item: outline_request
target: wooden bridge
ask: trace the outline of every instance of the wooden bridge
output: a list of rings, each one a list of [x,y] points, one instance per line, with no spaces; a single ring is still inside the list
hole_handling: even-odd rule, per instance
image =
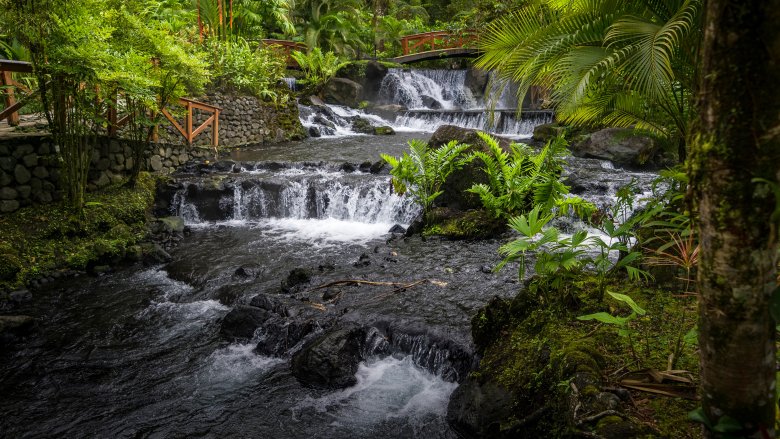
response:
[[[308,50],[306,44],[286,40],[270,39],[263,39],[261,42],[263,46],[268,47],[279,52],[281,54],[286,58],[287,67],[293,69],[299,68],[298,64],[291,56],[292,52],[295,51],[305,52]]]
[[[184,120],[183,127],[169,111],[169,109],[163,108],[161,112],[183,137],[187,144],[191,145],[196,137],[210,126],[213,127],[211,140],[212,146],[216,149],[219,144],[219,120],[221,108],[201,102],[183,98],[178,101],[178,105],[184,108]],[[33,73],[33,67],[29,62],[6,60],[0,60],[0,80],[3,86],[2,94],[5,106],[0,115],[0,121],[7,119],[9,126],[19,126],[19,110],[34,99],[38,95],[39,90],[32,91],[12,78],[12,73]],[[117,97],[115,93],[109,100],[108,109],[106,116],[107,123],[106,132],[109,136],[116,136],[119,129],[128,123],[129,117],[120,115]],[[193,126],[193,110],[198,110],[211,115],[199,126]],[[27,95],[22,99],[17,101],[15,90],[23,91]],[[155,128],[152,141],[157,141]]]
[[[474,31],[469,30],[460,32],[436,31],[405,36],[401,38],[401,43],[403,55],[388,60],[390,61],[403,64],[435,59],[458,57],[476,57],[480,53],[477,48],[478,34]]]

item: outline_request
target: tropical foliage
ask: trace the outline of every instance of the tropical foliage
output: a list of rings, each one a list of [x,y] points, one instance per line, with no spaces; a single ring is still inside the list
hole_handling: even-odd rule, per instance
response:
[[[425,214],[430,211],[436,198],[442,194],[441,188],[448,176],[465,165],[470,159],[463,156],[463,152],[470,146],[466,144],[460,144],[456,141],[452,141],[435,149],[429,147],[427,143],[416,138],[408,142],[410,149],[409,153],[405,152],[401,157],[395,157],[384,154],[380,155],[392,168],[390,172],[393,177],[392,182],[395,191],[400,194],[409,193],[422,207]]]
[[[540,206],[546,213],[555,209],[566,215],[571,210],[584,217],[595,208],[591,204],[577,197],[567,197],[568,189],[559,179],[564,164],[563,160],[569,153],[565,140],[559,137],[550,141],[536,154],[525,144],[511,143],[509,154],[501,148],[495,138],[480,131],[478,134],[488,148],[490,152],[476,151],[471,155],[483,163],[483,168],[488,180],[488,184],[475,184],[469,191],[479,196],[485,208],[497,217],[508,218],[519,213],[528,211],[535,206]]]
[[[700,30],[701,1],[696,0],[629,1],[625,0],[577,0],[573,1],[544,0],[532,2],[526,7],[491,24],[480,42],[485,54],[477,62],[481,67],[498,70],[503,78],[510,78],[520,84],[519,95],[525,95],[532,85],[541,86],[551,90],[555,108],[560,120],[577,125],[635,127],[677,143],[683,157],[688,129]]]

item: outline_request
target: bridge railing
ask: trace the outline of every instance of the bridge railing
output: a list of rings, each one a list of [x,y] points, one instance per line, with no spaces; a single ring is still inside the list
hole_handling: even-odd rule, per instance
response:
[[[402,51],[404,55],[408,55],[423,52],[442,49],[461,48],[468,48],[475,47],[478,40],[478,34],[474,31],[469,30],[457,33],[448,31],[436,31],[405,36],[401,38]]]
[[[4,108],[0,114],[0,121],[7,118],[9,126],[18,126],[20,121],[18,112],[24,105],[28,103],[30,98],[34,97],[39,91],[33,92],[23,85],[13,79],[12,73],[33,73],[32,64],[27,62],[10,60],[4,59],[0,61],[0,83],[3,89],[2,92],[4,103]],[[21,90],[27,93],[27,98],[19,101],[16,100],[15,89]]]
[[[292,51],[298,51],[305,52],[308,48],[306,44],[302,43],[285,40],[271,39],[264,39],[260,42],[265,46],[277,51],[282,55],[286,57],[287,66],[293,68],[298,67],[297,62],[291,57]]]

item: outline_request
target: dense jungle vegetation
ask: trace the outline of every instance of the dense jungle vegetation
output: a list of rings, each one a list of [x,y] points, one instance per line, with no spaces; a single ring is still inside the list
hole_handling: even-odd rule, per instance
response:
[[[699,428],[683,422],[687,416],[700,423],[706,437],[774,437],[776,432],[776,326],[780,313],[777,270],[780,211],[780,93],[774,85],[780,78],[780,1],[676,0],[407,0],[0,0],[0,52],[5,58],[32,62],[34,73],[15,75],[17,80],[41,92],[32,108],[43,113],[61,154],[66,205],[40,214],[23,213],[0,221],[33,222],[56,218],[60,223],[39,230],[16,228],[11,237],[4,232],[0,248],[17,246],[27,232],[89,239],[97,221],[106,246],[115,246],[115,234],[135,243],[140,233],[142,202],[150,202],[149,178],[136,170],[128,185],[141,189],[86,196],[85,189],[92,148],[107,126],[103,116],[117,91],[131,118],[127,136],[147,143],[164,110],[176,111],[176,100],[214,88],[243,91],[274,105],[295,98],[279,81],[285,74],[286,54],[260,43],[262,39],[281,39],[304,43],[308,49],[294,55],[307,81],[323,85],[347,61],[400,55],[400,36],[435,30],[478,31],[481,54],[474,64],[519,84],[521,96],[536,86],[547,91],[545,105],[554,110],[563,130],[626,127],[659,140],[681,160],[677,168],[662,171],[653,198],[640,200],[631,186],[622,189],[617,205],[601,210],[568,192],[560,177],[567,152],[565,135],[553,138],[540,151],[517,143],[503,150],[494,138],[481,134],[484,149],[454,142],[434,149],[415,141],[403,157],[383,156],[392,167],[394,189],[414,197],[424,209],[427,233],[437,234],[451,225],[436,223],[436,201],[448,176],[470,163],[478,163],[487,182],[468,189],[483,203],[483,217],[512,229],[514,238],[498,250],[527,286],[516,301],[483,311],[473,322],[476,342],[485,342],[481,374],[493,374],[505,386],[568,393],[567,376],[547,370],[532,383],[522,371],[536,365],[530,359],[544,344],[564,353],[588,336],[590,350],[607,359],[600,366],[615,384],[664,399],[642,398],[635,406],[635,417],[672,436],[696,436]],[[555,217],[576,215],[601,234],[578,230],[565,233],[552,225]],[[63,251],[83,265],[78,243],[63,249],[32,248],[42,259]],[[534,303],[530,315],[512,312],[517,300]],[[124,194],[135,202],[117,206],[106,197]],[[620,381],[625,371],[643,371],[644,377]],[[634,217],[624,214],[637,203],[646,206]],[[103,206],[110,218],[94,213]],[[534,276],[527,275],[532,260]]]

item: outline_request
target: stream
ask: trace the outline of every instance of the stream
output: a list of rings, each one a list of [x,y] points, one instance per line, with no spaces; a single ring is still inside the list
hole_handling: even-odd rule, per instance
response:
[[[170,214],[183,216],[191,234],[171,251],[172,261],[163,265],[130,267],[108,275],[60,280],[34,292],[35,299],[19,311],[44,321],[35,337],[14,351],[0,353],[0,436],[9,438],[84,437],[147,438],[209,437],[298,438],[456,438],[446,421],[448,397],[475,362],[469,319],[494,296],[512,297],[519,289],[514,266],[493,274],[491,270],[500,260],[496,249],[512,236],[475,242],[405,237],[388,232],[395,225],[407,226],[419,209],[407,199],[391,193],[387,172],[371,173],[360,164],[377,162],[379,152],[400,155],[409,139],[430,137],[401,116],[387,123],[399,129],[395,136],[354,135],[346,125],[329,136],[292,143],[236,150],[229,157],[237,166],[226,171],[180,173],[168,189]],[[315,323],[306,339],[271,356],[255,350],[270,336],[262,327],[249,341],[234,342],[221,335],[221,322],[232,309],[247,304],[258,294],[283,295],[315,315],[321,305],[338,325],[346,323],[379,329],[383,338],[368,350],[355,375],[355,384],[338,391],[304,386],[291,372],[290,358],[304,343],[328,329]],[[616,188],[634,179],[645,189],[655,175],[614,169],[608,162],[571,158],[567,172],[577,176],[580,195],[602,205],[612,202]],[[283,293],[279,286],[292,270],[301,268],[312,272],[310,287],[346,279],[419,284],[405,288],[351,285],[325,290],[306,289]],[[514,130],[513,137],[527,137],[529,132]]]

